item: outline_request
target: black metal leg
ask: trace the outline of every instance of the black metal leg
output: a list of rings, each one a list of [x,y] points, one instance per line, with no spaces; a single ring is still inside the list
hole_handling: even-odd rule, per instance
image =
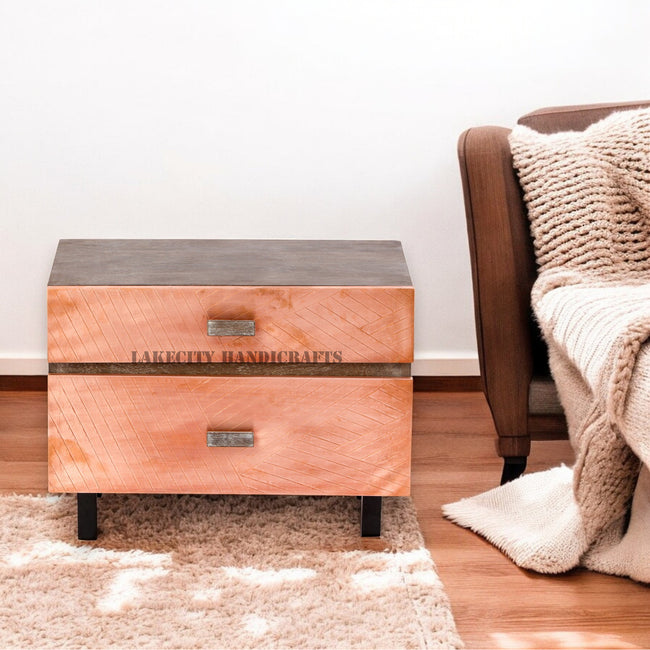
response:
[[[361,496],[361,536],[366,537],[376,537],[380,536],[381,528],[381,520],[382,500],[382,496]]]
[[[500,484],[502,485],[515,479],[522,475],[525,470],[527,462],[527,456],[516,457],[504,457],[504,462],[502,475]]]
[[[77,512],[78,534],[78,539],[83,540],[93,540],[97,539],[97,493],[77,493]]]

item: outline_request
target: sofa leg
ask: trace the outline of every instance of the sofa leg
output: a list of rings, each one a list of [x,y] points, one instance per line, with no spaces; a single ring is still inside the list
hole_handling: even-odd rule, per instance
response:
[[[527,456],[510,456],[508,457],[504,457],[504,462],[500,485],[502,485],[515,479],[522,475],[526,467],[527,461]]]

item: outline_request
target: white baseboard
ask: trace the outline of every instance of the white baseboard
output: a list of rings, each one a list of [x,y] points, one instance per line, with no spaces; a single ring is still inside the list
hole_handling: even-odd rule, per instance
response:
[[[480,374],[478,358],[476,355],[446,356],[441,355],[435,357],[427,356],[426,358],[420,357],[416,357],[412,365],[412,375],[417,376],[477,376]]]
[[[429,354],[416,358],[412,365],[412,375],[417,376],[470,376],[479,374],[478,358],[471,354],[457,353],[453,356],[446,356],[442,353],[433,355]],[[27,357],[17,358],[6,357],[0,359],[0,375],[46,375],[48,371],[47,360],[42,358],[31,358]]]
[[[4,357],[0,359],[0,375],[47,375],[48,371],[48,367],[47,360],[43,358],[29,358],[27,357],[13,358]]]

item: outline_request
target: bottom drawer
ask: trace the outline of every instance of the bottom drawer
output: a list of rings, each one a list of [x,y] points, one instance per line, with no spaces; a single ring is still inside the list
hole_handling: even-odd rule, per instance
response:
[[[50,375],[48,382],[48,485],[51,492],[207,493],[244,494],[309,494],[390,496],[410,494],[412,379],[406,378],[215,377],[75,375]],[[208,447],[208,439],[222,438],[218,435],[208,436],[209,431],[252,432],[252,447]]]

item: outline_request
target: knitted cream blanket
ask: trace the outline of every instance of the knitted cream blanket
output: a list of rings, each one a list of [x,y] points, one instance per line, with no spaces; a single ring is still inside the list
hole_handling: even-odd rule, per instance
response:
[[[481,495],[443,507],[447,517],[478,532],[500,548],[520,566],[548,573],[562,572],[580,565],[650,583],[650,360],[650,250],[650,109],[615,113],[583,131],[544,135],[518,125],[509,140],[529,213],[539,273],[532,294],[532,304],[549,349],[550,365],[568,421],[569,435],[576,454],[576,465],[528,475]]]

